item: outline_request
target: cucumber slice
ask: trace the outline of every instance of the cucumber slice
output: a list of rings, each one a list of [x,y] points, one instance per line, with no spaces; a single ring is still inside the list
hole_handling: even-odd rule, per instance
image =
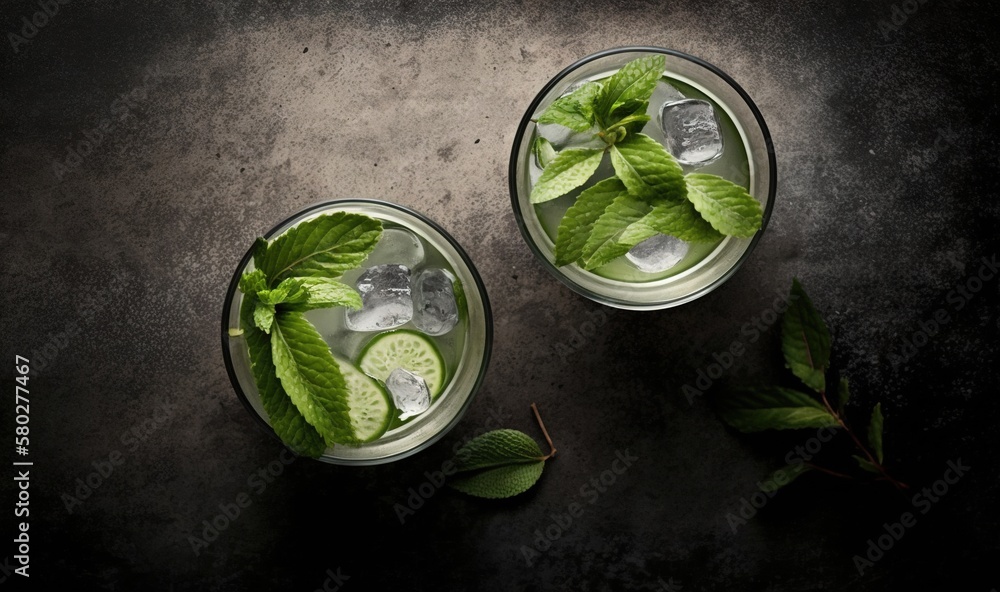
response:
[[[446,376],[446,367],[442,356],[432,341],[422,334],[411,330],[396,330],[377,335],[367,344],[361,353],[359,364],[360,369],[370,376],[384,383],[393,369],[402,368],[421,376],[426,382],[433,400],[444,390]]]
[[[350,420],[356,436],[363,443],[370,442],[382,436],[387,430],[395,414],[395,410],[389,395],[381,385],[349,362],[338,358],[336,360],[347,385],[349,393],[348,400]]]

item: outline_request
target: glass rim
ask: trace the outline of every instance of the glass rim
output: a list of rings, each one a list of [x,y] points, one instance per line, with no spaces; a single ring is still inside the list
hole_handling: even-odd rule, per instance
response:
[[[415,218],[426,224],[442,236],[456,252],[474,280],[483,305],[484,323],[484,344],[479,369],[468,396],[461,407],[447,423],[428,438],[405,450],[386,456],[368,459],[351,459],[322,456],[313,460],[329,464],[359,466],[367,466],[390,463],[413,455],[427,448],[442,438],[462,419],[483,383],[492,353],[494,327],[491,307],[483,280],[471,259],[455,238],[437,223],[421,213],[402,205],[382,200],[367,198],[342,198],[317,202],[298,210],[274,225],[262,236],[267,239],[294,220],[305,217],[317,210],[327,209],[338,204],[368,204],[386,207]],[[254,419],[255,424],[291,451],[266,420],[253,406],[241,385],[234,366],[230,343],[229,321],[241,274],[253,258],[253,245],[251,245],[236,267],[224,298],[222,313],[221,338],[224,362],[230,382],[239,400]]]
[[[512,143],[508,169],[508,184],[512,207],[519,230],[534,256],[550,274],[573,291],[593,301],[619,309],[647,311],[664,309],[688,303],[709,293],[728,281],[739,269],[753,251],[764,233],[772,212],[776,190],[777,172],[775,152],[772,139],[761,112],[747,92],[728,74],[716,66],[702,59],[680,51],[654,46],[621,46],[600,51],[583,57],[562,69],[542,87],[532,100],[518,126]],[[545,255],[532,238],[525,222],[518,198],[517,175],[519,165],[518,148],[535,111],[546,95],[562,80],[584,65],[602,58],[622,53],[654,53],[667,55],[689,61],[715,74],[738,94],[751,112],[764,140],[768,164],[768,193],[762,216],[761,227],[752,238],[744,251],[733,265],[712,282],[680,298],[664,302],[638,303],[593,292],[576,283],[559,270]]]

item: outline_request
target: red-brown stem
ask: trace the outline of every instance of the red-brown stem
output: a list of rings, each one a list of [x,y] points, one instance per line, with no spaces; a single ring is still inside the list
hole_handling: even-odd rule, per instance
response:
[[[823,403],[827,410],[836,420],[842,429],[846,431],[853,441],[857,449],[863,453],[874,467],[876,467],[880,474],[895,487],[900,490],[907,489],[908,485],[891,477],[884,468],[861,442],[836,411],[834,411],[827,398],[825,390],[820,391],[820,393]]]
[[[537,422],[550,448],[550,452],[541,460],[546,460],[553,457],[557,451],[550,436],[549,435],[541,418],[537,407],[535,403],[531,403],[531,407],[534,413]]]
[[[856,478],[853,476],[841,473],[820,466],[810,462],[806,462],[805,464],[813,469],[817,470],[824,473],[837,477],[852,480]]]

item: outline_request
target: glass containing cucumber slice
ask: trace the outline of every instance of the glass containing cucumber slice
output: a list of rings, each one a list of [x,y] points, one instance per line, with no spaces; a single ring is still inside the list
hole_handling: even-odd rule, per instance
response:
[[[341,200],[317,204],[294,215],[257,240],[238,266],[224,303],[222,334],[224,359],[237,395],[265,429],[298,454],[337,464],[374,464],[388,462],[413,454],[439,439],[460,419],[483,379],[491,350],[492,320],[485,288],[471,261],[454,239],[426,217],[395,204],[369,200]]]

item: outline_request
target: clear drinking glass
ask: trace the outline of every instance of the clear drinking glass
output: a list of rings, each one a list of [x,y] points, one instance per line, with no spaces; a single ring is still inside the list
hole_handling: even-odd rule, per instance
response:
[[[414,277],[421,268],[442,268],[451,273],[464,292],[465,310],[454,329],[443,335],[431,337],[443,357],[447,371],[446,384],[442,393],[436,397],[428,410],[404,422],[394,421],[385,434],[372,442],[355,446],[338,445],[327,449],[319,460],[335,464],[364,465],[387,463],[416,453],[438,440],[456,424],[472,401],[484,377],[492,346],[492,316],[484,285],[472,262],[457,242],[437,224],[420,214],[398,205],[382,201],[359,199],[345,199],[321,203],[301,210],[266,233],[263,237],[272,240],[297,224],[324,214],[339,212],[357,213],[381,220],[384,229],[404,229],[420,239],[413,251],[423,251],[414,270]],[[225,298],[222,319],[222,346],[225,364],[236,394],[266,432],[277,438],[269,423],[252,373],[246,340],[239,334],[241,305],[244,297],[238,286],[242,273],[254,269],[252,251],[248,251],[235,271]],[[340,358],[354,360],[367,343],[380,333],[347,330],[344,308],[310,310],[305,314],[328,343],[334,355]],[[359,269],[348,272],[340,280],[352,286],[365,267],[398,262],[386,259],[378,245]],[[398,329],[416,330],[411,321]]]
[[[735,81],[718,68],[699,59],[673,50],[653,47],[624,47],[590,55],[567,67],[546,84],[532,101],[518,127],[513,144],[509,167],[509,181],[513,210],[523,237],[542,265],[559,280],[576,292],[599,303],[623,309],[651,310],[677,306],[695,299],[715,289],[732,276],[749,255],[765,229],[773,206],[776,180],[775,156],[771,139],[761,113],[747,94]],[[726,237],[715,244],[694,243],[682,262],[667,271],[656,274],[642,273],[623,259],[589,272],[575,264],[555,266],[554,243],[559,220],[578,192],[541,204],[532,204],[529,199],[532,186],[541,172],[531,148],[540,128],[534,121],[552,102],[586,82],[606,78],[632,60],[653,54],[663,54],[666,62],[664,77],[688,99],[698,99],[712,104],[721,130],[724,149],[721,155],[703,166],[694,167],[681,163],[685,173],[695,171],[717,175],[744,187],[762,204],[763,216],[760,230],[751,238]],[[663,137],[660,127],[660,106],[673,99],[657,95],[658,89],[649,104],[650,120],[643,129],[644,134]],[[597,172],[612,173],[605,162]]]

